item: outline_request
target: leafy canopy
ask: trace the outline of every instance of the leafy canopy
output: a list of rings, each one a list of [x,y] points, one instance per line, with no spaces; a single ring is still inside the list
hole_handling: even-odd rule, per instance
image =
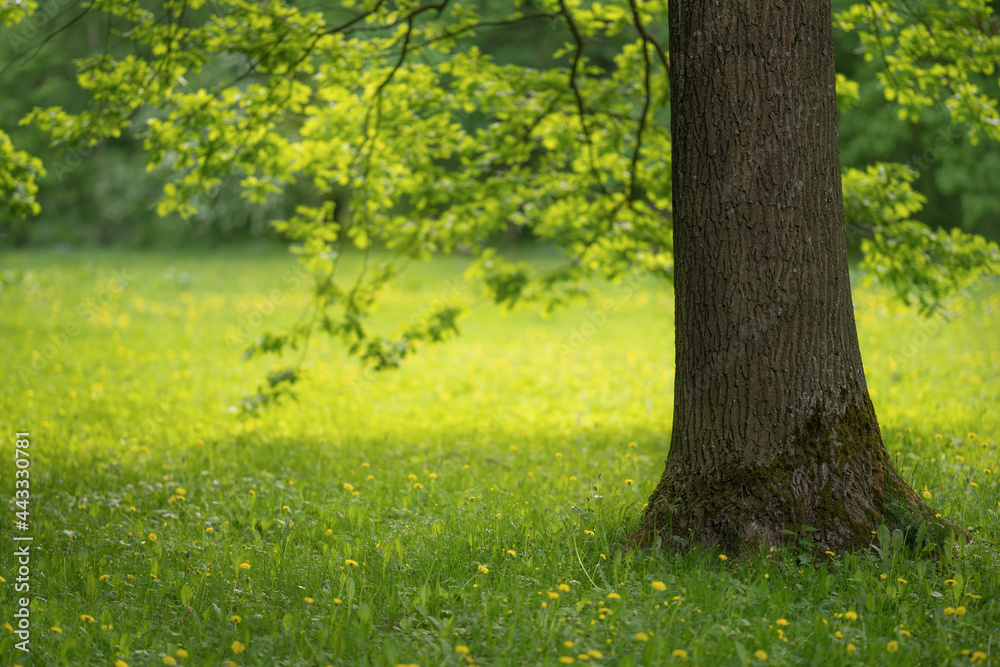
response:
[[[169,0],[152,12],[136,0],[92,0],[86,10],[101,13],[127,49],[92,54],[78,62],[78,84],[90,94],[86,109],[37,108],[22,121],[43,129],[56,145],[78,150],[131,132],[143,139],[150,168],[172,171],[156,211],[190,217],[218,186],[237,183],[248,200],[258,203],[294,184],[310,186],[310,195],[289,218],[274,223],[289,239],[315,284],[312,308],[292,330],[260,336],[247,355],[303,348],[316,331],[335,336],[375,368],[395,367],[422,342],[440,341],[455,332],[461,304],[443,302],[391,338],[370,332],[365,321],[380,291],[406,261],[441,252],[471,251],[478,259],[471,272],[481,277],[490,298],[506,307],[537,301],[549,308],[586,295],[581,282],[594,274],[614,281],[635,270],[671,277],[669,93],[665,41],[666,0],[543,0],[525,8],[519,0],[482,12],[479,4],[452,0],[343,0],[337,10],[307,11],[283,2]],[[986,0],[955,0],[896,12],[888,2],[856,5],[836,18],[839,27],[857,31],[867,56],[885,59],[884,94],[911,120],[920,108],[944,100],[956,125],[972,139],[1000,140],[994,80],[988,89],[1000,48],[996,18]],[[910,188],[915,172],[901,165],[883,164],[844,174],[849,228],[865,235],[866,266],[903,296],[933,311],[947,294],[1000,265],[998,247],[961,232],[934,232],[912,218],[924,200]],[[516,39],[519,27],[541,21],[567,36],[548,69],[499,61],[470,43],[470,37],[487,30],[505,30]],[[564,250],[565,263],[544,271],[506,262],[489,247],[489,239],[512,224]],[[19,214],[36,213],[34,179],[42,166],[0,137],[0,187]],[[298,378],[298,365],[276,372],[245,407],[249,412],[284,392]],[[339,276],[338,259],[348,245],[366,251],[359,275]],[[33,4],[3,1],[0,18],[10,26],[30,15]],[[858,101],[858,86],[841,76],[836,83],[842,111]],[[597,43],[616,45],[609,66],[598,66],[588,57]],[[398,263],[369,262],[373,243],[394,251]]]

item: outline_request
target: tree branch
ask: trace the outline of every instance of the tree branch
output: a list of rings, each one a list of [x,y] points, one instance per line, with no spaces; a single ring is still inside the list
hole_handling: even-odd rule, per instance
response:
[[[565,19],[570,30],[573,35],[576,47],[570,73],[569,84],[574,95],[588,153],[590,168],[596,184],[606,196],[610,194],[604,185],[596,166],[594,154],[595,151],[586,118],[586,109],[582,94],[577,81],[579,66],[583,54],[584,40],[564,0],[559,0],[560,12]]]

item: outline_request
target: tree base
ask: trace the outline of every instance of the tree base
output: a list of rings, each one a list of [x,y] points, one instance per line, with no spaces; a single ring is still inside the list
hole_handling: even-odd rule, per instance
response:
[[[879,526],[902,530],[909,541],[915,541],[920,525],[926,524],[926,540],[942,545],[950,534],[969,536],[965,530],[939,517],[898,474],[885,450],[868,393],[835,421],[818,412],[806,423],[797,442],[766,465],[743,468],[730,468],[720,475],[706,477],[667,462],[663,477],[651,496],[641,524],[628,543],[632,546],[651,546],[659,535],[664,545],[685,548],[696,545],[708,548],[716,545],[736,553],[795,541],[806,526],[810,528],[819,550],[839,553],[869,547]]]

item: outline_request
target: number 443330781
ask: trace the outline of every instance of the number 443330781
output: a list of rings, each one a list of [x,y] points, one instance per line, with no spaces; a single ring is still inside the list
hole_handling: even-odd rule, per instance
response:
[[[17,433],[15,443],[15,464],[17,469],[15,473],[15,503],[18,509],[16,513],[16,527],[24,532],[28,527],[30,492],[30,465],[29,452],[30,444],[29,433]]]

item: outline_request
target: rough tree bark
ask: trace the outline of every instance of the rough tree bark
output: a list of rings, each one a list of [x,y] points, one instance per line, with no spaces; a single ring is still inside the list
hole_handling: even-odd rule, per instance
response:
[[[867,546],[878,524],[908,530],[928,520],[940,535],[952,525],[939,520],[897,473],[886,451],[865,381],[850,292],[841,183],[830,1],[774,0],[765,2],[674,0],[669,7],[677,367],[672,438],[665,469],[632,543],[649,545],[656,535],[735,550],[788,541],[787,533],[810,525],[821,548],[839,551]]]

